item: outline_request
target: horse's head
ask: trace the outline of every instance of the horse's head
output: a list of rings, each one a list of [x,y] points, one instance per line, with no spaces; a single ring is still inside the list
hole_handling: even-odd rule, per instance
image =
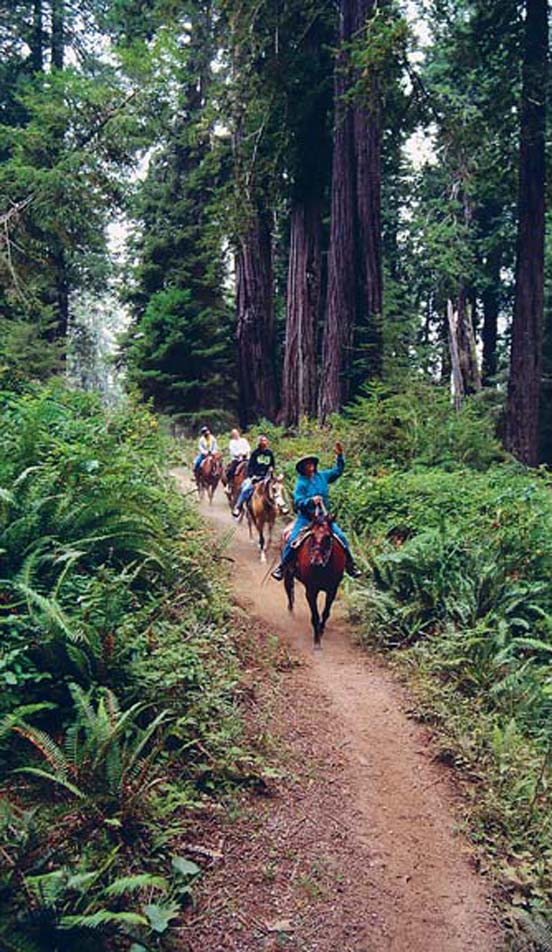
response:
[[[278,509],[281,514],[285,515],[289,514],[289,509],[284,496],[284,476],[281,474],[277,477],[271,469],[269,476],[267,491],[271,502]]]
[[[316,566],[326,566],[330,557],[332,549],[333,535],[331,529],[331,520],[329,516],[324,514],[319,514],[314,517],[311,525],[310,546],[310,564]]]

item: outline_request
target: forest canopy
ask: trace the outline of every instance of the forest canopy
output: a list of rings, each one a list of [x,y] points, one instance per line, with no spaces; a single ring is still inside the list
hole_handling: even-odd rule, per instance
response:
[[[243,425],[264,417],[294,427],[303,415],[326,419],[374,381],[412,382],[421,378],[453,389],[456,405],[485,388],[505,407],[500,430],[512,453],[530,465],[550,460],[550,345],[550,215],[545,215],[550,188],[545,159],[551,142],[546,110],[549,26],[546,0],[477,0],[294,2],[182,2],[22,0],[5,8],[0,23],[1,354],[5,373],[43,379],[63,369],[68,352],[78,347],[79,301],[112,287],[130,318],[121,349],[129,380],[158,409],[193,423],[223,408],[239,415]],[[116,220],[126,248],[122,261],[108,238]]]

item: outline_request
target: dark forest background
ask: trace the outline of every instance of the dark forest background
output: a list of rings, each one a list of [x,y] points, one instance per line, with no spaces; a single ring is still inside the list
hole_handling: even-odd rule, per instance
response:
[[[43,378],[64,369],[74,301],[86,293],[98,294],[114,281],[133,318],[122,347],[129,381],[160,410],[193,425],[203,419],[226,424],[237,415],[244,426],[262,417],[294,426],[304,414],[323,421],[377,380],[398,391],[422,379],[453,388],[456,403],[481,390],[503,410],[499,430],[511,452],[531,465],[552,459],[551,368],[550,221],[546,161],[551,139],[546,119],[549,34],[547,0],[437,0],[420,4],[347,0],[337,2],[225,0],[177,3],[128,0],[23,0],[3,6],[0,22],[1,357],[6,374]],[[105,228],[123,214],[128,250],[123,271],[110,251]]]

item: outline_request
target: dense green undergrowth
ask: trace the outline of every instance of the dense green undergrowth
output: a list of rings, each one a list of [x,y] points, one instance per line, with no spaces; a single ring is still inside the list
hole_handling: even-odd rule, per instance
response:
[[[239,635],[228,619],[228,605],[213,551],[193,513],[165,472],[168,448],[151,413],[129,406],[107,414],[93,397],[53,386],[16,395],[1,393],[0,530],[0,947],[35,952],[111,947],[141,949],[171,948],[170,926],[188,900],[199,869],[185,853],[185,833],[198,806],[234,779],[255,775],[256,765],[243,740],[236,698],[240,653]]]
[[[320,452],[322,465],[331,465],[334,438],[344,440],[347,459],[345,476],[332,487],[332,500],[340,522],[347,531],[366,572],[364,580],[349,587],[350,608],[362,642],[392,651],[417,691],[419,717],[435,725],[445,760],[462,769],[471,802],[469,834],[486,849],[516,922],[518,909],[549,910],[552,904],[551,849],[552,818],[551,777],[552,666],[552,478],[547,471],[529,471],[505,457],[496,438],[496,410],[484,397],[470,401],[458,415],[451,408],[448,394],[439,388],[422,387],[399,393],[377,388],[324,430],[306,420],[295,434],[265,425],[290,489],[294,480],[293,461],[305,452]]]

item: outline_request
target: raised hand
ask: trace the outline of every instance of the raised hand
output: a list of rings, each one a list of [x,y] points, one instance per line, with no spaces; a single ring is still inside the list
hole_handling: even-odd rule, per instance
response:
[[[343,446],[341,442],[337,441],[334,448],[335,450],[336,455],[342,455],[343,453]]]

